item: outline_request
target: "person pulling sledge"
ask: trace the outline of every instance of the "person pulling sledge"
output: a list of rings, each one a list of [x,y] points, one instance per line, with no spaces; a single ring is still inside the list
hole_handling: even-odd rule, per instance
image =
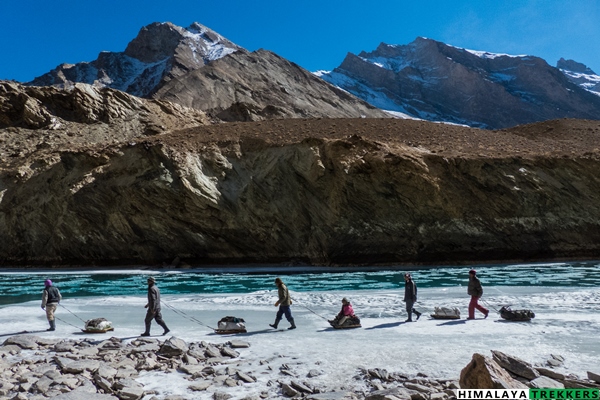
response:
[[[278,300],[275,304],[275,306],[280,308],[277,312],[275,322],[268,325],[277,330],[279,324],[284,314],[288,322],[292,325],[287,329],[296,329],[296,327],[293,316],[292,316],[290,307],[292,303],[288,290],[286,286],[280,278],[275,278],[275,284],[278,288]]]
[[[165,335],[170,332],[170,331],[166,324],[162,318],[161,310],[160,291],[155,283],[156,281],[154,277],[150,277],[147,279],[148,287],[148,302],[145,306],[147,309],[145,320],[145,331],[139,336],[150,336],[151,321],[154,319],[164,330],[162,335]]]
[[[55,322],[55,318],[54,314],[60,301],[63,299],[58,288],[55,286],[53,286],[52,280],[48,279],[45,282],[45,287],[43,291],[41,308],[46,311],[46,316],[50,326],[46,331],[55,331],[56,327]]]
[[[482,286],[480,281],[476,275],[476,270],[472,269],[469,272],[468,294],[471,298],[468,308],[468,320],[472,320],[475,319],[475,309],[476,309],[483,313],[485,318],[488,318],[489,310],[477,303],[480,297],[481,298],[483,294]]]
[[[405,285],[405,292],[403,301],[406,303],[406,309],[408,317],[404,322],[412,322],[412,314],[414,313],[416,316],[416,320],[420,319],[421,313],[414,309],[414,304],[417,300],[417,287],[415,282],[413,281],[410,273],[404,273]]]
[[[340,311],[337,315],[333,320],[327,320],[333,327],[339,327],[343,326],[345,322],[349,320],[356,319],[356,317],[354,313],[353,308],[349,300],[345,296],[342,300],[342,307]]]

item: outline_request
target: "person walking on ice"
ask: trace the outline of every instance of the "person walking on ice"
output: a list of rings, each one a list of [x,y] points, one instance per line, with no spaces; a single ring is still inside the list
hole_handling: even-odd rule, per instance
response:
[[[472,269],[469,272],[469,276],[468,293],[471,297],[468,309],[468,314],[469,314],[467,319],[471,320],[475,319],[475,309],[476,309],[483,313],[485,318],[488,318],[489,310],[482,306],[478,304],[478,300],[482,297],[483,293],[482,285],[480,281],[476,275],[476,270]]]
[[[56,328],[55,323],[55,318],[54,314],[60,301],[63,299],[58,288],[54,286],[51,280],[47,279],[45,282],[45,287],[43,291],[41,308],[46,311],[46,316],[50,326],[46,331],[55,331]]]
[[[412,322],[412,315],[414,312],[417,321],[422,314],[414,309],[414,304],[417,300],[417,287],[414,281],[413,281],[410,273],[404,273],[405,285],[405,292],[403,301],[406,303],[406,309],[408,317],[404,322]]]
[[[291,325],[288,329],[295,329],[296,327],[293,316],[292,316],[290,307],[292,303],[288,290],[286,286],[279,277],[275,279],[275,284],[278,288],[278,300],[275,304],[276,307],[279,307],[274,324],[269,324],[272,328],[277,329],[278,325],[281,320],[284,314],[286,318]]]
[[[151,323],[153,319],[161,326],[164,330],[162,335],[165,335],[171,331],[169,329],[162,318],[161,311],[160,291],[154,282],[156,282],[154,277],[150,277],[147,279],[148,287],[148,302],[145,306],[148,310],[145,319],[145,331],[139,336],[150,336]]]

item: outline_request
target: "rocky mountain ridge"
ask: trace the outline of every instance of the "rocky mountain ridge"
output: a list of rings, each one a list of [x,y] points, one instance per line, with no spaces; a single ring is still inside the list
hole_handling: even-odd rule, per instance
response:
[[[83,85],[69,91],[4,83],[0,95],[1,116],[12,116],[0,129],[0,264],[5,265],[118,265],[170,263],[175,257],[192,265],[259,262],[264,263],[295,262],[313,264],[435,263],[490,261],[597,258],[600,254],[599,121],[559,120],[495,131],[409,120],[387,119],[295,119],[204,125],[203,113],[164,102],[143,100],[117,91]],[[27,116],[51,109],[61,125],[26,124]]]
[[[240,47],[208,28],[198,23],[193,23],[189,28],[183,28],[170,23],[153,23],[141,29],[137,37],[130,42],[124,52],[101,52],[95,61],[75,64],[64,64],[26,84],[34,86],[69,86],[77,82],[116,89],[141,97],[149,97],[166,82],[173,78],[200,67],[211,61],[241,49]]]
[[[184,106],[196,108],[209,114],[213,119],[225,121],[245,121],[278,118],[376,117],[385,118],[388,114],[349,94],[322,81],[309,72],[269,51],[261,50],[251,53],[197,22],[185,29],[169,23],[154,23],[143,28],[122,53],[103,52],[92,62],[73,65],[64,64],[26,84],[34,86],[49,86],[70,87],[76,82],[117,89],[139,97],[167,100]]]
[[[381,43],[375,51],[361,53],[356,55],[349,53],[339,67],[330,72],[318,72],[320,77],[380,108],[403,113],[410,117],[428,120],[444,121],[489,129],[499,129],[527,123],[565,117],[591,119],[600,119],[600,97],[574,83],[574,74],[568,75],[549,65],[540,58],[532,56],[515,56],[467,50],[424,38],[419,38],[407,45],[392,45]]]
[[[599,96],[600,96],[600,75],[596,74],[595,72],[585,65],[572,60],[566,60],[562,57],[557,63],[557,68],[566,75],[570,81],[587,90]]]

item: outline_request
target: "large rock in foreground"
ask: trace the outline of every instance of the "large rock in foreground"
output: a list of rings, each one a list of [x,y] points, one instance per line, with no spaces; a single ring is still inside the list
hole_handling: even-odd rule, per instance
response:
[[[503,368],[490,358],[477,353],[475,353],[470,363],[461,371],[460,378],[460,385],[461,389],[527,389],[528,387],[520,382],[512,378]]]

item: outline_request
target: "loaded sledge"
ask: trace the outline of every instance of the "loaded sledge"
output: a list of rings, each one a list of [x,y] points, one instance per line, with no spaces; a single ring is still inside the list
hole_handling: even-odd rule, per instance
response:
[[[213,331],[218,334],[226,334],[245,333],[247,332],[244,319],[231,316],[227,316],[218,321],[218,328]]]
[[[109,331],[114,331],[112,323],[104,318],[97,318],[95,319],[89,320],[85,322],[85,328],[81,330],[85,333],[105,333]]]
[[[361,323],[359,318],[355,316],[347,317],[346,319],[341,325],[338,323],[340,319],[337,315],[333,320],[329,320],[330,325],[335,329],[347,329],[358,328],[362,327]]]
[[[503,306],[499,311],[501,317],[506,320],[511,321],[529,321],[535,317],[535,313],[533,311],[525,309],[521,310],[513,310],[508,306]]]
[[[433,315],[432,313],[430,316],[435,319],[460,319],[460,311],[458,308],[454,307],[450,308],[451,307],[435,307],[435,311]]]

